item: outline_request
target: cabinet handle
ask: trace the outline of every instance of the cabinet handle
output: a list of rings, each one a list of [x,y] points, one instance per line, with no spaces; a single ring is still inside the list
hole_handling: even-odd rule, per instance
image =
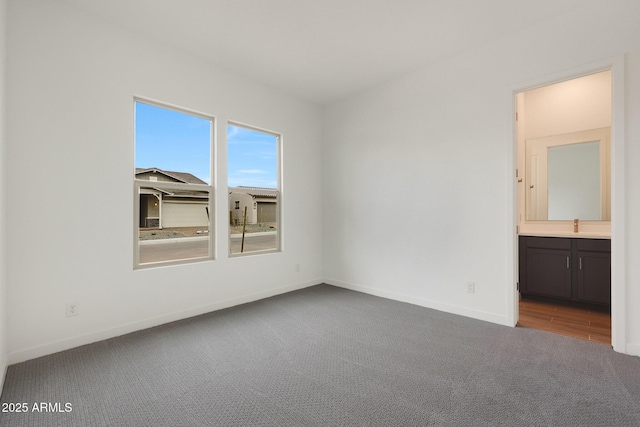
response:
[[[567,265],[567,269],[570,269],[570,257],[568,256],[566,257]]]
[[[580,257],[579,260],[579,269],[582,270],[582,257]]]

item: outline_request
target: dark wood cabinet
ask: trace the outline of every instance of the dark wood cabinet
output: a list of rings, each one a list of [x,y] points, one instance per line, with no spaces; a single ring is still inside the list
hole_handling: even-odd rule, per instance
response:
[[[554,298],[585,303],[610,306],[611,284],[611,244],[609,239],[593,239],[519,236],[519,289],[522,294]]]

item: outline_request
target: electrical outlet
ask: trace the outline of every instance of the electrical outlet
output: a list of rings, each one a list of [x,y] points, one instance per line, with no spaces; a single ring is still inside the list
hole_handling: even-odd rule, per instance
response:
[[[73,303],[67,303],[66,308],[66,315],[67,317],[78,316],[79,314],[79,304],[80,303],[77,302]]]
[[[475,282],[467,282],[467,292],[470,293],[475,293]]]
[[[295,272],[300,272],[300,265],[301,264],[297,263],[295,265]]]

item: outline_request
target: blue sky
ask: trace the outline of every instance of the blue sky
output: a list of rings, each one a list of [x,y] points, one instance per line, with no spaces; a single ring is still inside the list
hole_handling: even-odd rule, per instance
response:
[[[229,187],[246,186],[269,188],[277,188],[277,136],[233,125],[229,125],[227,129],[228,147],[228,183]]]
[[[211,136],[211,120],[147,104],[136,102],[136,118],[135,139],[136,143],[135,156],[135,166],[139,168],[146,168],[155,167],[169,171],[188,172],[209,183],[211,182],[210,164]]]
[[[135,165],[138,169],[155,167],[169,171],[188,172],[208,183],[211,183],[210,163],[211,151],[211,121],[200,117],[136,101],[135,158]],[[228,183],[229,187],[246,186],[269,188],[277,188],[277,136],[234,125],[227,126],[228,151]]]

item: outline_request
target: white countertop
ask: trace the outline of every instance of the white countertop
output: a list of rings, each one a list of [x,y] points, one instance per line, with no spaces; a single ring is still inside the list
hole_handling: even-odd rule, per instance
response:
[[[518,234],[523,236],[544,237],[552,237],[575,238],[582,238],[605,239],[611,239],[610,233],[588,232],[580,232],[576,233],[572,232],[541,232],[535,231],[533,232],[529,231],[527,232],[521,232]]]

